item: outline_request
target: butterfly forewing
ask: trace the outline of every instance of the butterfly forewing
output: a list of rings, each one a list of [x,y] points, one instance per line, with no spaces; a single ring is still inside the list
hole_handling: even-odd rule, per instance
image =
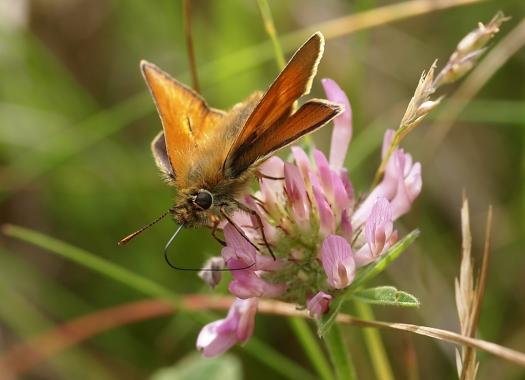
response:
[[[258,137],[271,127],[282,123],[291,113],[296,100],[310,91],[312,79],[315,75],[318,63],[322,55],[324,44],[324,39],[320,33],[316,33],[299,49],[269,88],[244,125],[242,130],[231,147],[225,164],[225,168],[236,166],[233,158],[242,145],[254,143]],[[241,168],[232,170],[238,173]]]
[[[228,153],[224,166],[224,171],[227,178],[237,178],[252,165],[263,160],[279,149],[289,144],[304,135],[318,128],[339,114],[342,110],[339,105],[325,101],[315,100],[305,103],[296,113],[291,114],[295,103],[302,95],[307,94],[310,90],[312,80],[316,73],[318,64],[322,56],[324,45],[324,39],[320,33],[316,33],[298,50],[264,95],[246,122]]]
[[[161,119],[164,133],[165,148],[171,165],[173,175],[178,181],[186,178],[192,163],[191,158],[196,156],[195,152],[201,144],[205,144],[209,137],[214,126],[218,124],[225,114],[221,111],[215,110],[208,107],[204,99],[192,90],[174,79],[156,66],[145,61],[141,61],[141,68],[146,82],[155,101],[156,106]],[[159,156],[163,153],[154,149],[161,149],[162,145],[157,139],[162,137],[157,136],[152,145],[157,164],[162,171],[166,173],[165,162],[165,157]]]

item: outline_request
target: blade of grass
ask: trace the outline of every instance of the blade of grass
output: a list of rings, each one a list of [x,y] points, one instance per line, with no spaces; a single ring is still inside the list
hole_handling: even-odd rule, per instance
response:
[[[339,325],[335,324],[326,334],[324,338],[325,343],[334,367],[335,368],[336,378],[340,380],[356,380],[357,376],[347,347],[342,334],[342,331]]]
[[[271,40],[277,65],[280,70],[284,68],[286,63],[282,48],[278,39],[270,8],[268,4],[267,0],[257,0],[257,4],[264,24],[265,29]]]
[[[393,372],[380,334],[378,330],[368,329],[363,329],[362,333],[363,333],[365,341],[373,366],[376,378],[384,380],[394,380]],[[356,308],[357,314],[361,319],[371,320],[375,319],[370,305],[360,302],[355,302],[354,304]]]
[[[288,320],[299,341],[312,365],[316,370],[320,378],[324,380],[329,380],[333,378],[333,373],[324,353],[320,348],[318,339],[310,329],[307,322],[303,319],[295,317],[288,318]]]
[[[169,299],[178,305],[179,297],[171,292],[169,289],[151,280],[136,274],[126,269],[81,249],[61,241],[32,230],[13,225],[3,225],[2,230],[6,235],[32,244],[63,257],[87,268],[91,269],[137,290],[152,297]]]
[[[482,2],[487,0],[443,0],[430,2],[425,0],[411,0],[387,5],[354,14],[347,15],[339,18],[312,25],[296,32],[291,33],[281,40],[286,51],[289,43],[294,42],[298,39],[302,40],[305,36],[319,30],[324,34],[326,39],[333,39],[358,31],[368,29],[401,20],[449,8],[474,4]]]
[[[202,323],[209,323],[213,318],[208,314],[197,313],[191,312],[192,308],[184,304],[180,296],[175,294],[169,289],[147,278],[141,276],[79,248],[35,231],[14,225],[3,225],[2,230],[6,235],[30,243],[95,271],[149,296],[166,300],[172,308],[192,314],[193,318]],[[306,370],[271,347],[252,337],[251,342],[255,342],[255,347],[248,350],[255,358],[270,366],[284,376],[293,379],[298,379],[297,375],[301,374],[300,378],[311,378]],[[208,310],[211,305],[207,305],[201,310]],[[224,301],[221,308],[225,308]],[[230,306],[228,302],[226,308]]]

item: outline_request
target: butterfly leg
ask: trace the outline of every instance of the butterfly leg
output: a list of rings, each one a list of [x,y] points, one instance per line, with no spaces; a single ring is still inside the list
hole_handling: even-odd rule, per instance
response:
[[[258,247],[247,237],[245,233],[229,216],[223,208],[220,209],[220,210],[225,219],[239,232],[243,238],[259,252],[260,251]]]
[[[217,232],[220,221],[218,219],[213,222],[212,230],[211,234],[213,238],[223,246],[226,246],[226,242],[222,239],[217,236]]]
[[[259,230],[260,230],[263,240],[263,241],[269,252],[274,260],[276,260],[276,256],[274,254],[268,241],[264,230],[264,226],[262,222],[262,220],[259,214],[254,210],[240,203],[239,204],[239,208],[244,211],[249,213],[256,218]]]
[[[278,180],[283,180],[286,178],[282,177],[275,177],[267,175],[259,171],[257,171],[256,176],[261,179]]]

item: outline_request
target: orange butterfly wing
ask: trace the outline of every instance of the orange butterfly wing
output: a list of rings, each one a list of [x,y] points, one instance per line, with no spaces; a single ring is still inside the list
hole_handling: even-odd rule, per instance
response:
[[[157,164],[162,171],[179,181],[184,181],[192,164],[191,158],[195,156],[195,151],[199,148],[199,144],[205,144],[213,133],[213,127],[225,116],[222,111],[209,108],[205,100],[191,89],[176,80],[153,64],[142,60],[141,65],[142,72],[153,98],[162,123],[165,147],[172,170],[171,172],[167,170],[166,158],[162,156],[162,135],[157,136],[152,143],[152,147]]]
[[[242,145],[234,154],[232,160],[233,164],[228,174],[234,178],[238,176],[251,165],[257,161],[262,161],[278,150],[292,143],[304,135],[314,131],[322,126],[331,120],[343,111],[343,107],[341,105],[317,99],[312,99],[304,104],[293,114],[283,122],[272,126],[263,133],[251,144]]]
[[[264,159],[270,154],[323,125],[341,112],[340,106],[326,101],[313,100],[304,104],[294,115],[290,115],[296,100],[310,91],[312,81],[323,52],[324,40],[322,34],[318,32],[311,37],[295,54],[264,95],[246,122],[231,148],[226,159],[224,166],[225,176],[232,178],[238,177],[254,163]]]

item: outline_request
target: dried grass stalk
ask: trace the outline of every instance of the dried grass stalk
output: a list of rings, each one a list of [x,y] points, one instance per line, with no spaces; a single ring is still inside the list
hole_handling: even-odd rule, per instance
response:
[[[486,283],[491,247],[492,207],[489,207],[487,219],[485,242],[483,260],[480,273],[477,279],[474,278],[474,268],[472,256],[472,238],[470,230],[470,223],[468,199],[464,196],[461,212],[462,234],[462,253],[459,278],[455,278],[455,295],[458,314],[461,330],[461,334],[468,337],[475,338]],[[475,347],[463,345],[461,351],[456,348],[456,363],[459,376],[461,380],[475,380],[480,363],[476,361]]]

